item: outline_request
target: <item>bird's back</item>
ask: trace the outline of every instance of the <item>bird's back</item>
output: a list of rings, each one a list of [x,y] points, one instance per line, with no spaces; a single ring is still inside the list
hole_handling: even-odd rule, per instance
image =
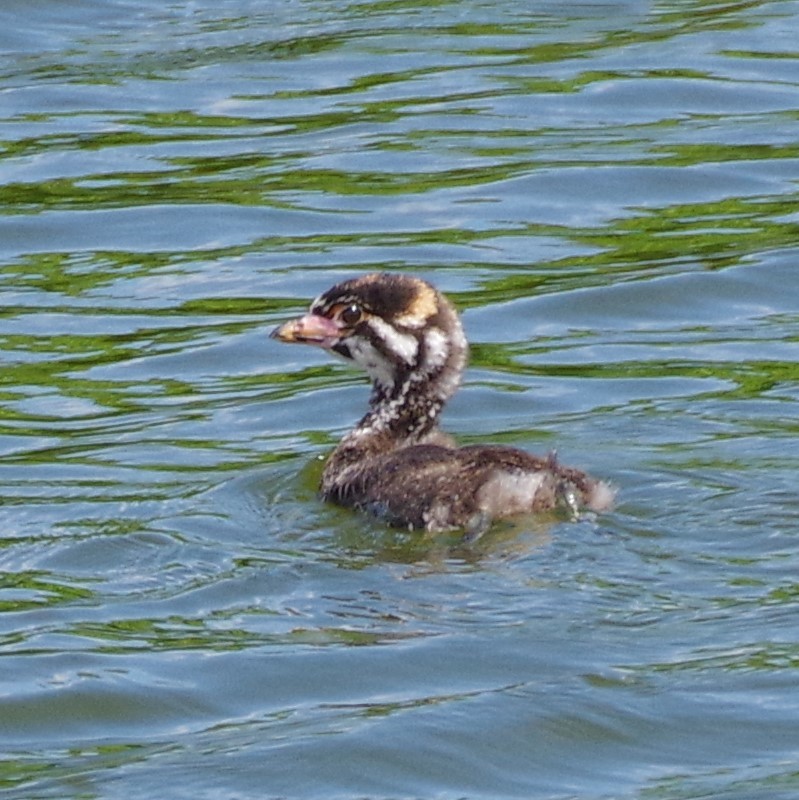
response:
[[[438,531],[487,525],[491,520],[520,513],[539,512],[562,506],[574,511],[580,506],[603,509],[611,499],[610,490],[581,471],[561,466],[553,456],[542,458],[514,448],[498,446],[470,446],[459,448],[430,444],[418,444],[375,455],[355,463],[326,481],[322,488],[325,498],[342,505],[368,511],[393,525],[431,531]]]

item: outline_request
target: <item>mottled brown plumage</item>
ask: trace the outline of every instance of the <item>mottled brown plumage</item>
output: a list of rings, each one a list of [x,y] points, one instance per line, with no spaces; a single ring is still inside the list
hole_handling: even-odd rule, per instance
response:
[[[271,334],[282,341],[315,344],[363,367],[373,383],[368,412],[332,453],[323,470],[321,489],[326,500],[372,513],[392,525],[434,532],[462,528],[474,534],[482,533],[493,519],[520,513],[544,511],[563,505],[575,514],[581,506],[603,511],[612,504],[613,491],[604,483],[558,463],[553,455],[542,458],[508,446],[458,446],[436,426],[440,410],[458,388],[469,350],[457,312],[447,299],[428,283],[409,276],[382,273],[366,275],[334,286],[314,301],[307,315],[282,325]]]

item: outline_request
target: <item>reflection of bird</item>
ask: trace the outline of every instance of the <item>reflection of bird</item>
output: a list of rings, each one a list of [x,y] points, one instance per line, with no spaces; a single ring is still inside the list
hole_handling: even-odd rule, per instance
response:
[[[338,445],[324,467],[321,487],[324,498],[338,504],[368,511],[396,526],[435,531],[462,528],[474,534],[482,533],[494,518],[546,510],[563,505],[575,513],[580,506],[603,511],[612,505],[613,490],[580,471],[559,465],[554,455],[542,458],[508,446],[457,446],[436,427],[439,412],[458,387],[469,350],[459,317],[450,302],[426,281],[399,274],[371,274],[337,284],[312,302],[309,313],[277,328],[271,335],[281,341],[315,344],[365,368],[373,383],[368,412]]]

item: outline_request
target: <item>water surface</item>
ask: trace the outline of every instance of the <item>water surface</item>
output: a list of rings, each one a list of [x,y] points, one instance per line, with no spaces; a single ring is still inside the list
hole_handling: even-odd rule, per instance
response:
[[[799,6],[796,2],[372,3],[48,1],[4,4],[0,14],[0,522],[0,784],[9,798],[636,798],[788,799],[799,793],[797,405],[799,401],[798,160]],[[317,501],[315,491],[323,457],[363,410],[368,393],[363,377],[313,351],[279,346],[266,333],[338,279],[378,268],[419,274],[441,285],[464,313],[473,363],[444,420],[463,442],[502,442],[558,456],[613,481],[621,493],[614,512],[577,521],[546,517],[498,525],[476,544],[397,532]]]

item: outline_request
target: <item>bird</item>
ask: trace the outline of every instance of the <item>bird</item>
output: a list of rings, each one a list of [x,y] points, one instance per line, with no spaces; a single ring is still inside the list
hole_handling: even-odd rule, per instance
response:
[[[307,313],[284,323],[270,333],[281,342],[314,345],[363,369],[372,381],[367,413],[341,440],[327,459],[321,477],[321,496],[327,502],[369,513],[391,526],[434,533],[459,530],[472,540],[484,534],[496,520],[520,514],[542,512],[562,507],[576,517],[584,509],[600,512],[611,509],[616,491],[606,482],[559,463],[554,451],[542,457],[507,445],[459,445],[438,426],[442,409],[459,387],[468,357],[468,344],[458,312],[447,297],[426,280],[403,273],[368,273],[336,284],[313,300]]]

